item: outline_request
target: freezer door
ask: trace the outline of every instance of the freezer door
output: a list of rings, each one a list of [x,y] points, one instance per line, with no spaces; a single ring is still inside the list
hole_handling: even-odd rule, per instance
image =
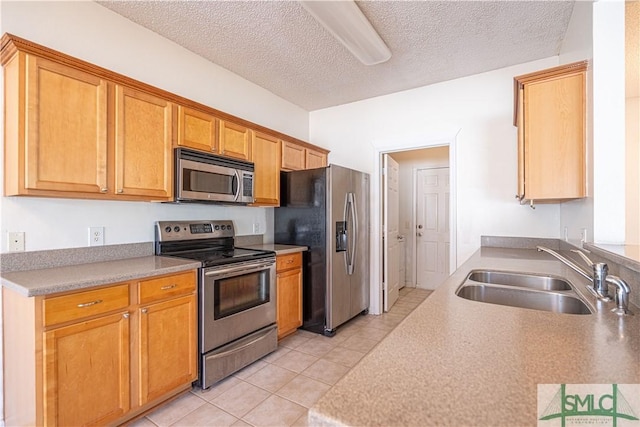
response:
[[[369,308],[370,293],[369,256],[369,237],[370,233],[369,218],[369,175],[356,171],[352,171],[352,197],[354,201],[355,220],[354,223],[357,227],[356,232],[351,235],[355,237],[351,243],[355,249],[352,272],[350,278],[350,318]]]
[[[327,303],[326,324],[325,329],[331,331],[351,318],[351,279],[347,269],[347,255],[349,251],[349,246],[353,244],[352,239],[353,231],[347,221],[346,212],[348,195],[353,189],[352,170],[334,165],[329,166],[328,187],[329,213],[327,227],[330,231],[327,236],[327,246],[330,250],[328,256],[331,260],[329,264],[329,280],[326,293]],[[346,250],[342,250],[342,242],[346,240]]]

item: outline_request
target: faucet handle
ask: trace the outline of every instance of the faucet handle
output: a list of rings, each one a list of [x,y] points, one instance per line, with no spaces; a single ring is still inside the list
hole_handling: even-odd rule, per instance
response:
[[[594,265],[594,264],[582,251],[574,249],[572,249],[571,252],[577,253],[586,263],[588,266],[593,267]]]

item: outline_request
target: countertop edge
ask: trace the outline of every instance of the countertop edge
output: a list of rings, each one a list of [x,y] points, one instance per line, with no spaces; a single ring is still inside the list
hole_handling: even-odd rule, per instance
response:
[[[84,268],[94,265],[118,264],[128,262],[136,262],[136,260],[144,260],[148,262],[159,260],[169,260],[172,265],[162,266],[154,268],[134,270],[127,272],[115,272],[111,274],[90,277],[85,280],[70,280],[67,282],[60,282],[49,285],[45,285],[35,288],[31,287],[27,287],[12,279],[11,276],[19,276],[20,273],[29,274],[29,271],[16,272],[3,274],[0,278],[2,286],[12,290],[25,297],[43,296],[58,293],[85,289],[150,277],[158,276],[200,268],[201,263],[184,259],[152,256],[129,259],[98,262],[31,271],[38,271],[44,274],[49,270]]]
[[[301,252],[308,250],[307,246],[292,245],[278,244],[266,244],[248,245],[238,246],[242,248],[253,249],[257,249],[261,250],[272,251],[276,253],[276,255],[284,255],[296,253]]]
[[[609,314],[607,305],[588,316],[565,315],[464,300],[454,294],[468,273],[475,269],[488,269],[563,277],[571,283],[573,289],[593,307],[598,305],[587,291],[588,282],[572,270],[553,258],[534,249],[482,247],[365,356],[321,398],[309,408],[308,421],[323,426],[366,425],[383,425],[393,419],[400,425],[452,425],[452,412],[447,412],[447,403],[472,396],[501,396],[512,401],[498,411],[491,407],[491,398],[465,399],[467,411],[455,412],[459,424],[500,425],[498,415],[519,425],[527,425],[536,420],[535,384],[550,383],[612,383],[623,381],[634,383],[640,381],[640,368],[632,362],[640,349],[640,320],[637,315],[623,319]],[[618,371],[613,371],[602,365],[579,363],[595,350],[603,357],[620,362]],[[484,369],[478,380],[450,362],[456,356],[461,366],[473,366],[478,360],[495,361],[493,365],[480,364]],[[495,371],[506,377],[497,387],[485,387],[487,374]],[[399,359],[398,351],[405,349],[402,342],[419,343],[429,342],[425,349],[413,347]],[[567,351],[555,355],[559,359],[550,364],[547,355],[563,346]],[[558,322],[554,334],[549,334],[547,325],[550,318]],[[433,403],[428,411],[415,405],[422,399]],[[451,318],[463,323],[437,323]],[[426,357],[430,358],[428,363],[417,366]],[[406,394],[407,387],[416,387]],[[526,340],[521,334],[526,328]],[[526,362],[527,370],[520,368]]]

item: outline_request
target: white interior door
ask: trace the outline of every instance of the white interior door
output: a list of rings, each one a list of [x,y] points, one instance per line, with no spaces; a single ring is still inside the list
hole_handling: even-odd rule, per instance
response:
[[[384,293],[383,297],[384,301],[384,311],[388,311],[398,299],[400,284],[399,231],[399,164],[392,158],[388,155],[384,153],[384,207],[383,220],[384,232],[383,236],[384,242],[384,264],[383,269]]]
[[[449,227],[449,205],[450,201],[449,168],[436,168],[434,169],[421,169],[417,171],[416,202],[416,246],[417,286],[426,289],[434,289],[444,281],[449,275],[450,234]]]

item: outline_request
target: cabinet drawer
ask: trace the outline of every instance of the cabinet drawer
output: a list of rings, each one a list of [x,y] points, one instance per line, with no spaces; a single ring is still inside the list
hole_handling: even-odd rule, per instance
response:
[[[70,294],[62,296],[47,298],[43,301],[44,321],[44,326],[48,326],[59,323],[79,319],[120,309],[125,309],[129,304],[129,284],[123,284],[115,286]]]
[[[195,271],[190,271],[185,273],[139,281],[139,303],[144,304],[153,301],[175,296],[194,292],[196,287],[196,276]]]
[[[277,256],[276,261],[276,269],[278,272],[290,269],[297,268],[301,267],[302,263],[302,253],[293,253],[295,254],[281,255]]]

